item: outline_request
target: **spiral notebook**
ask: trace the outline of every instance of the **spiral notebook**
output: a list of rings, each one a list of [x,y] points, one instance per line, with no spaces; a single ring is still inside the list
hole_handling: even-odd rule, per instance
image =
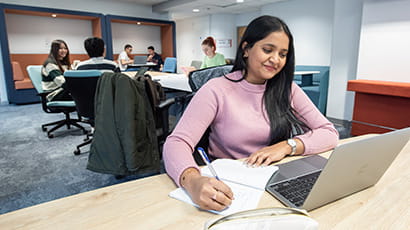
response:
[[[213,166],[219,178],[230,187],[234,195],[234,199],[232,202],[231,206],[221,211],[209,211],[217,214],[226,215],[237,212],[256,208],[263,193],[266,185],[269,179],[278,168],[277,166],[253,167],[249,167],[241,161],[228,159],[217,159],[211,163]],[[198,207],[191,199],[188,193],[183,188],[179,188],[170,192],[169,196],[176,199],[190,204],[194,206]],[[208,167],[203,167],[201,170],[201,175],[211,177],[213,177]]]

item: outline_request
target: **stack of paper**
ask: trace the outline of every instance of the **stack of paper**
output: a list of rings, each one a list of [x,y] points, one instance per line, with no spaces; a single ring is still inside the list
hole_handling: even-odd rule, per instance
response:
[[[212,162],[212,164],[218,176],[224,183],[230,187],[234,195],[234,199],[229,207],[219,212],[217,211],[210,211],[222,215],[228,215],[237,212],[256,208],[263,193],[266,185],[273,173],[278,169],[276,166],[256,167],[249,167],[242,162],[237,160],[223,159],[219,159]],[[187,192],[182,188],[178,188],[169,194],[170,197],[177,199],[198,207],[191,199]],[[212,177],[212,175],[208,167],[204,167],[200,170],[202,175]]]

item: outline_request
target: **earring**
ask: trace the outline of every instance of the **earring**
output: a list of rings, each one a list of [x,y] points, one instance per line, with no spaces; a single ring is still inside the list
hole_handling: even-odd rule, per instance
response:
[[[248,57],[248,54],[244,54],[243,57],[246,58]]]

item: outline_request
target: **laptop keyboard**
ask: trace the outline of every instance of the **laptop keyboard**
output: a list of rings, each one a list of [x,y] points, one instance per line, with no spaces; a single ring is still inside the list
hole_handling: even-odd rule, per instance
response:
[[[306,175],[302,176],[286,181],[276,184],[269,186],[274,190],[280,194],[295,205],[296,207],[300,207],[304,202],[312,188],[314,184],[321,172],[322,171],[318,171],[311,174]]]

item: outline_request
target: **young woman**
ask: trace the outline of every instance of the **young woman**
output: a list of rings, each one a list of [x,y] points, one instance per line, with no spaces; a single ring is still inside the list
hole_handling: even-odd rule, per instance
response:
[[[52,101],[73,100],[68,92],[68,91],[64,89],[65,77],[64,79],[63,73],[67,70],[71,68],[70,64],[69,52],[67,44],[62,40],[54,40],[51,45],[50,53],[48,57],[44,63],[42,69],[42,86],[44,91],[50,92],[47,96],[47,101]]]
[[[338,141],[338,133],[331,122],[324,117],[309,99],[305,93],[293,82],[294,66],[294,49],[292,36],[286,24],[280,19],[270,16],[262,16],[253,20],[248,26],[238,47],[234,66],[232,72],[228,75],[212,79],[200,88],[188,106],[172,134],[168,137],[164,146],[164,159],[167,172],[178,185],[186,189],[194,202],[204,209],[221,210],[230,205],[233,195],[229,187],[222,182],[214,178],[202,177],[192,155],[196,145],[206,130],[210,128],[208,153],[213,158],[228,158],[235,159],[246,158],[246,162],[250,165],[267,165],[280,160],[289,155],[306,155],[319,153],[335,147]]]
[[[224,55],[215,52],[216,50],[216,45],[215,41],[212,37],[208,37],[202,42],[201,46],[202,50],[206,56],[205,56],[201,66],[201,69],[220,65],[224,65],[226,64]]]

